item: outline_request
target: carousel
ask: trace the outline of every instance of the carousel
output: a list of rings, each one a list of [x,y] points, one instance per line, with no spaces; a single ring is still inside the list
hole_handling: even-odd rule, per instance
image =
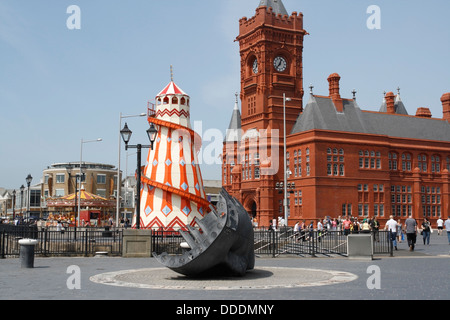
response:
[[[83,185],[79,192],[62,197],[56,198],[49,198],[47,201],[47,208],[53,208],[50,213],[47,222],[50,225],[59,221],[67,224],[70,226],[74,226],[77,219],[78,205],[80,206],[80,226],[88,225],[93,226],[102,226],[111,215],[112,210],[116,205],[116,200],[109,200],[98,195],[87,192]]]

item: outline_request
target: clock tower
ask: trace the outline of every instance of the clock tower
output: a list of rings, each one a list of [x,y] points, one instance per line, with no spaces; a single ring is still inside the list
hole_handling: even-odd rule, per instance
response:
[[[303,85],[302,72],[302,62],[303,40],[307,33],[303,28],[303,15],[295,12],[288,14],[281,0],[262,0],[256,11],[255,16],[249,19],[245,17],[239,20],[239,34],[236,40],[239,41],[241,62],[241,86],[242,128],[244,132],[249,129],[278,129],[280,133],[283,132],[283,93],[292,101],[286,102],[286,131],[289,133],[302,109]]]
[[[303,15],[296,12],[288,14],[281,0],[262,0],[253,17],[248,19],[245,17],[239,20],[239,34],[235,40],[239,42],[241,62],[241,87],[240,91],[241,113],[235,107],[226,138],[224,142],[222,171],[223,175],[222,184],[232,195],[238,199],[253,218],[262,226],[268,226],[270,221],[283,215],[283,195],[275,191],[277,185],[284,181],[284,128],[289,135],[302,109],[303,87],[302,72],[302,62],[303,40],[307,33],[303,28]],[[284,127],[284,105],[286,117],[286,127]],[[288,98],[284,104],[284,97]]]

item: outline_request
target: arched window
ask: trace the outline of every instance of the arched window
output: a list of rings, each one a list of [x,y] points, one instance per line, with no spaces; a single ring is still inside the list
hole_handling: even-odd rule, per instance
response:
[[[441,157],[438,155],[433,155],[431,158],[431,169],[433,173],[440,173],[441,167]]]
[[[411,154],[407,153],[403,153],[401,157],[402,157],[402,171],[411,171],[412,169],[412,161],[411,163],[412,158]]]
[[[172,100],[172,104],[178,104],[178,98],[177,97],[173,97]]]
[[[183,96],[180,101],[181,106],[182,105],[185,105],[186,104],[186,100]]]
[[[427,172],[427,155],[423,154],[422,154],[418,156],[418,166],[421,172]]]
[[[389,155],[389,170],[398,170],[398,154],[394,152],[390,152]]]
[[[340,176],[344,176],[345,175],[344,164],[340,164],[339,167],[339,174]]]
[[[169,98],[166,96],[163,101],[163,104],[169,104]]]
[[[333,174],[334,176],[338,176],[338,164],[333,164]]]

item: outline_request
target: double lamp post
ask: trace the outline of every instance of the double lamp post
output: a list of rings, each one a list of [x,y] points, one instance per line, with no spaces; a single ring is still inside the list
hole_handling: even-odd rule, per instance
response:
[[[134,145],[128,145],[132,134],[132,131],[128,127],[126,122],[124,128],[120,132],[120,133],[125,144],[125,150],[128,150],[128,148],[133,148],[137,149],[137,154],[136,189],[136,229],[140,229],[140,203],[141,169],[141,148],[149,148],[153,151],[153,145],[156,139],[158,132],[153,123],[151,123],[150,128],[146,131],[151,145],[144,145],[140,144]]]

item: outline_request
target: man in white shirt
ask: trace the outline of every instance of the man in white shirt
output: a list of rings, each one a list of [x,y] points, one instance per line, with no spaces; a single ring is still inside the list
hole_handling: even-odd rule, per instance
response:
[[[450,215],[445,222],[444,224],[446,229],[449,243],[450,246]]]
[[[439,217],[438,221],[437,219],[438,235],[441,235],[442,233],[443,227],[443,223],[444,223],[442,219]]]
[[[390,220],[387,221],[385,228],[385,230],[391,231],[391,240],[395,248],[395,250],[399,250],[397,248],[396,236],[397,238],[397,225],[398,223],[394,220],[392,214],[390,217]]]

